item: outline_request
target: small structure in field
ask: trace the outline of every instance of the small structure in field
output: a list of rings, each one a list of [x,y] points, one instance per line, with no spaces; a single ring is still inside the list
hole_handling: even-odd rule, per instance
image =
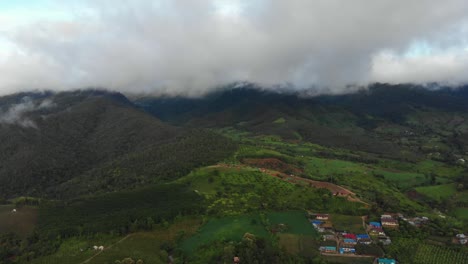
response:
[[[13,210],[12,208],[12,213],[16,213],[17,211],[18,210],[14,208]]]
[[[238,264],[236,263],[240,263],[240,258],[236,256],[236,257],[233,258],[233,263]]]
[[[94,250],[98,250],[98,246],[94,245],[93,248]]]
[[[103,249],[104,251],[104,245],[103,247],[102,245],[97,248],[102,251]]]

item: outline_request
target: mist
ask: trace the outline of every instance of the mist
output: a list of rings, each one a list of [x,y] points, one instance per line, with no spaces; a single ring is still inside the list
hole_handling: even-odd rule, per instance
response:
[[[36,111],[49,108],[55,105],[51,99],[35,100],[27,96],[22,98],[20,103],[10,105],[5,111],[0,111],[0,125],[16,125],[27,128],[38,128],[35,122],[27,116],[27,114]]]
[[[401,83],[406,82],[420,83],[437,82],[456,85],[468,81],[468,0],[432,1],[363,1],[255,0],[235,1],[160,0],[156,1],[55,1],[49,9],[66,14],[57,18],[38,17],[0,30],[0,42],[9,47],[0,51],[0,94],[36,89],[67,90],[90,87],[101,87],[126,93],[153,93],[179,95],[199,95],[225,84],[236,82],[251,82],[265,87],[283,85],[297,89],[314,89],[318,92],[344,93],[350,85],[366,85],[373,82]],[[11,20],[5,13],[0,13],[0,22]]]

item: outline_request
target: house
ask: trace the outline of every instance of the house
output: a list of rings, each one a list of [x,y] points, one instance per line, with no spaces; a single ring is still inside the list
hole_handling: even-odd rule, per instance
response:
[[[468,237],[463,234],[457,234],[456,237],[457,238],[459,243],[463,245],[467,244],[468,242]]]
[[[381,219],[393,219],[392,215],[387,214],[383,214],[382,216],[381,214]]]
[[[396,260],[392,259],[380,258],[377,259],[377,264],[396,264]]]
[[[382,226],[387,227],[397,227],[399,226],[398,221],[392,218],[382,218],[381,222],[382,224]]]
[[[12,213],[16,213],[17,211],[18,210],[14,209],[13,208]]]
[[[357,239],[360,244],[364,244],[368,245],[372,243],[372,240],[368,234],[358,234],[357,237]]]
[[[372,244],[372,239],[368,238],[370,239],[362,239],[358,241],[361,245],[362,244],[368,245]]]
[[[319,226],[323,224],[325,222],[318,220],[312,220],[311,223],[315,226]]]
[[[349,233],[345,233],[344,235],[343,233],[343,238],[347,239],[351,239],[356,240],[357,238],[358,237],[354,234]]]
[[[336,247],[332,246],[322,246],[318,249],[322,252],[329,253],[335,253],[337,251]]]
[[[342,254],[346,254],[353,253],[357,252],[355,250],[355,248],[349,247],[341,247],[339,251],[341,255]]]
[[[373,228],[369,231],[371,235],[378,236],[386,236],[386,235],[382,228],[381,227],[379,228]]]
[[[233,258],[233,262],[236,263],[240,263],[240,258],[236,256],[236,257]]]
[[[327,220],[329,219],[329,215],[327,214],[317,214],[316,217],[317,220]]]
[[[358,234],[356,235],[357,239],[357,240],[366,239],[370,239],[370,236],[367,234]]]
[[[381,226],[380,222],[370,222],[369,224],[371,227],[372,229],[372,227],[376,228],[380,228]]]
[[[324,235],[322,236],[324,241],[329,240],[335,240],[335,236],[333,235]]]
[[[353,239],[343,239],[343,243],[345,244],[352,245],[356,245],[357,243],[357,241]]]

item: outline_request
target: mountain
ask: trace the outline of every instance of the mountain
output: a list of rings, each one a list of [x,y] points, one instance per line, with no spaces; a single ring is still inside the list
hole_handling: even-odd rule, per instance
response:
[[[373,153],[379,156],[400,159],[415,160],[424,155],[435,155],[444,160],[453,160],[456,156],[463,155],[468,149],[468,127],[466,121],[468,117],[468,86],[455,89],[431,86],[375,84],[354,94],[336,95],[308,96],[307,91],[297,92],[285,90],[264,90],[250,84],[239,88],[231,86],[198,98],[166,97],[159,98],[143,97],[134,102],[144,110],[167,122],[192,127],[211,127],[220,128],[228,126],[254,133],[278,135],[290,140],[304,140],[327,146]]]
[[[153,182],[160,182],[182,176],[197,166],[209,164],[223,158],[231,152],[234,146],[226,139],[210,132],[194,129],[185,130],[166,124],[137,108],[123,94],[89,90],[58,93],[23,93],[0,98],[0,161],[0,193],[6,197],[25,195],[57,197],[71,197],[84,194],[125,189]],[[189,155],[199,152],[207,155]],[[120,173],[130,169],[130,173]]]

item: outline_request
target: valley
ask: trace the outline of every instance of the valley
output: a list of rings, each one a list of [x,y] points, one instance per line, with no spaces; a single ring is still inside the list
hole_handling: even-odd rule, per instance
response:
[[[236,255],[246,264],[260,259],[274,263],[373,263],[376,258],[396,259],[401,263],[464,263],[468,258],[468,250],[456,236],[468,232],[467,207],[468,188],[463,141],[464,121],[456,116],[466,115],[462,110],[453,114],[439,114],[439,125],[425,121],[427,117],[418,110],[411,110],[405,122],[397,122],[382,115],[371,127],[350,116],[356,115],[345,106],[332,115],[305,108],[307,104],[297,98],[302,106],[272,108],[268,114],[255,110],[262,102],[242,103],[220,104],[219,99],[211,99],[225,109],[209,110],[211,114],[197,115],[201,110],[191,110],[180,116],[160,115],[162,121],[152,116],[156,113],[142,107],[141,101],[122,105],[104,93],[91,93],[78,100],[75,95],[53,95],[59,107],[61,98],[73,98],[79,106],[82,101],[117,103],[119,110],[109,107],[106,115],[91,127],[83,142],[94,142],[110,131],[122,136],[109,138],[113,159],[95,161],[94,166],[63,175],[61,169],[71,170],[77,163],[63,160],[59,168],[47,162],[47,170],[39,169],[37,159],[48,152],[38,147],[31,154],[30,180],[20,187],[6,171],[15,173],[7,167],[0,167],[1,180],[10,186],[4,194],[0,215],[2,254],[6,263],[131,263],[130,258],[136,263],[166,263],[172,259],[174,263],[229,263]],[[371,222],[381,222],[381,215],[392,214],[399,228],[384,227],[385,234],[392,242],[371,236]],[[31,146],[42,146],[41,122],[37,121],[38,128],[12,127],[2,131],[5,138],[16,130],[34,135]],[[343,246],[346,234],[368,234],[372,239],[369,244],[359,243]],[[120,132],[120,114],[127,111],[139,119]],[[254,99],[294,100],[277,94],[257,95],[255,91],[244,90],[241,94],[252,93]],[[42,178],[43,190],[30,187],[47,171],[54,180]],[[418,219],[422,217],[430,220],[422,224],[410,224],[407,219]],[[237,105],[242,105],[249,114],[235,115]],[[319,214],[330,215],[323,223],[314,222]],[[127,134],[140,129],[133,141],[126,141]],[[101,122],[117,123],[102,131]],[[49,141],[65,142],[47,132]],[[158,139],[141,139],[158,131]],[[60,116],[62,111],[58,108],[48,115]],[[355,141],[347,135],[366,135]],[[147,130],[140,130],[155,122],[157,126]],[[350,117],[347,123],[340,122],[345,116]],[[410,134],[417,133],[417,126],[425,135]],[[15,147],[11,140],[6,149]],[[30,118],[36,121],[35,113],[30,113]],[[226,117],[220,124],[218,115]],[[102,252],[93,248],[103,245]],[[76,157],[78,162],[86,155]],[[330,128],[335,134],[327,135]],[[100,149],[108,151],[105,144]],[[57,134],[64,130],[58,127]]]

